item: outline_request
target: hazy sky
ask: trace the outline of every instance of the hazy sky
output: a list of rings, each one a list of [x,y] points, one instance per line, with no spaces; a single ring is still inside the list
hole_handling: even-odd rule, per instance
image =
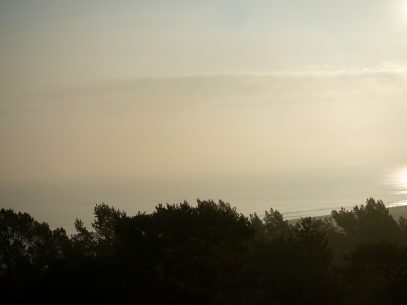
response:
[[[406,163],[407,99],[407,0],[356,0],[200,1],[114,1],[0,0],[0,137],[1,141],[0,180],[3,186],[72,181],[100,181],[139,177],[166,179],[177,177],[215,176],[220,174],[241,175],[254,172],[268,172],[298,169],[371,167],[382,168],[401,166]]]
[[[79,83],[86,81],[139,76],[229,72],[246,72],[294,69],[317,66],[327,66],[352,68],[390,64],[404,64],[407,60],[407,5],[405,0],[314,0],[300,1],[288,0],[268,1],[264,0],[182,1],[125,1],[83,0],[59,1],[51,0],[21,1],[1,0],[0,16],[1,53],[3,78],[12,87],[23,85],[50,87],[50,82],[64,85],[68,82]]]

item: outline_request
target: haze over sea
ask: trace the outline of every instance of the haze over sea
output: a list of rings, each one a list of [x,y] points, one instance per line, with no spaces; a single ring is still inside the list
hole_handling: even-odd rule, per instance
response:
[[[372,196],[389,204],[400,203],[407,198],[407,172],[404,168],[407,147],[405,140],[407,104],[404,99],[407,83],[406,72],[399,67],[383,67],[356,71],[316,68],[305,71],[242,75],[236,74],[141,78],[120,81],[96,82],[90,85],[39,91],[11,92],[2,105],[1,133],[7,144],[2,149],[1,206],[28,212],[54,226],[60,225],[71,229],[75,217],[90,220],[94,204],[104,202],[133,213],[153,210],[158,203],[175,203],[185,200],[194,202],[196,198],[228,201],[244,213],[262,213],[270,207],[280,210],[288,219],[300,216],[328,214],[332,209],[363,203],[366,197]]]
[[[360,2],[348,0],[326,1],[289,1],[285,0],[221,1],[78,1],[22,0],[0,2],[0,207],[28,212],[40,220],[71,230],[76,216],[90,222],[94,205],[103,202],[125,210],[130,214],[142,211],[151,212],[158,203],[188,201],[192,203],[198,198],[228,201],[243,213],[262,213],[271,207],[280,210],[289,219],[300,216],[328,214],[332,209],[362,204],[368,196],[382,199],[388,204],[402,204],[407,198],[407,119],[407,43],[407,5],[402,0]]]
[[[160,181],[153,179],[119,179],[97,183],[72,182],[68,183],[49,183],[2,187],[1,198],[2,206],[28,212],[39,220],[48,222],[52,227],[62,226],[72,233],[75,218],[79,217],[89,224],[92,219],[93,206],[97,203],[105,202],[125,210],[131,215],[141,211],[152,212],[158,203],[175,203],[187,200],[194,205],[196,198],[207,199],[205,198],[221,199],[228,201],[244,214],[256,212],[261,215],[271,207],[283,213],[286,220],[306,216],[328,215],[333,209],[363,204],[367,196],[383,199],[389,206],[405,205],[407,197],[406,171],[402,172],[398,170],[384,172],[379,170],[374,171],[367,169],[348,169],[346,170],[329,170],[276,173],[272,174],[222,175],[193,178],[164,179]]]
[[[133,213],[153,210],[157,203],[188,201],[194,202],[196,198],[228,201],[243,213],[262,212],[271,207],[278,209],[288,218],[326,214],[335,208],[363,203],[371,195],[390,204],[406,200],[407,176],[404,166],[407,149],[405,138],[407,105],[404,98],[407,85],[406,71],[399,67],[383,67],[359,71],[318,68],[305,71],[242,75],[236,74],[141,78],[120,81],[96,82],[90,85],[39,91],[9,92],[1,106],[1,132],[6,144],[2,147],[1,206],[28,212],[53,226],[60,225],[71,229],[75,216],[90,220],[94,204],[104,202]]]

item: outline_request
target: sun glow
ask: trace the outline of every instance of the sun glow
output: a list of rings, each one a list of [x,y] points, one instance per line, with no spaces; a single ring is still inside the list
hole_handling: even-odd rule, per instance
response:
[[[407,194],[407,168],[405,168],[401,170],[397,172],[398,173],[394,176],[393,183],[394,186],[397,191],[397,193],[402,194]]]
[[[403,170],[400,174],[399,177],[400,183],[402,183],[406,188],[407,186],[407,170]]]

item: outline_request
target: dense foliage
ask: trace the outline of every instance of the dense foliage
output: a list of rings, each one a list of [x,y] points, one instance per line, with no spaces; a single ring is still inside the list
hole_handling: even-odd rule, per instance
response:
[[[225,202],[199,201],[195,207],[186,202],[175,205],[159,205],[152,214],[140,213],[133,217],[106,204],[96,205],[92,231],[87,229],[79,219],[75,223],[76,233],[69,237],[63,229],[51,230],[46,223],[39,223],[26,213],[16,213],[11,210],[0,209],[0,292],[2,304],[72,304],[77,303],[100,304],[256,304],[350,304],[354,305],[371,304],[407,304],[407,219],[394,220],[382,202],[368,199],[365,205],[357,206],[351,210],[333,211],[330,218],[304,218],[290,225],[277,210],[269,209],[262,218],[255,214],[247,218]]]

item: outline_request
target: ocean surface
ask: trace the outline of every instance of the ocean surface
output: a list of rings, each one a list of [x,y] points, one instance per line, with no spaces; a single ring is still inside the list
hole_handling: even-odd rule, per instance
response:
[[[241,173],[218,175],[202,175],[202,178],[193,177],[171,177],[158,179],[142,177],[135,178],[119,177],[97,181],[41,182],[25,184],[21,183],[2,183],[0,187],[0,207],[29,213],[38,220],[48,222],[52,228],[62,226],[71,234],[75,218],[81,218],[87,225],[91,223],[95,204],[103,202],[124,210],[131,216],[139,211],[152,212],[158,203],[177,203],[186,200],[192,204],[196,204],[196,198],[227,201],[240,212],[247,215],[255,212],[259,215],[264,215],[264,211],[271,208],[279,210],[286,219],[329,214],[333,209],[350,208],[358,204],[363,204],[368,197],[382,200],[389,206],[407,205],[407,168],[400,168],[380,170],[363,169],[353,170],[348,169],[338,170],[311,170],[265,173]]]

